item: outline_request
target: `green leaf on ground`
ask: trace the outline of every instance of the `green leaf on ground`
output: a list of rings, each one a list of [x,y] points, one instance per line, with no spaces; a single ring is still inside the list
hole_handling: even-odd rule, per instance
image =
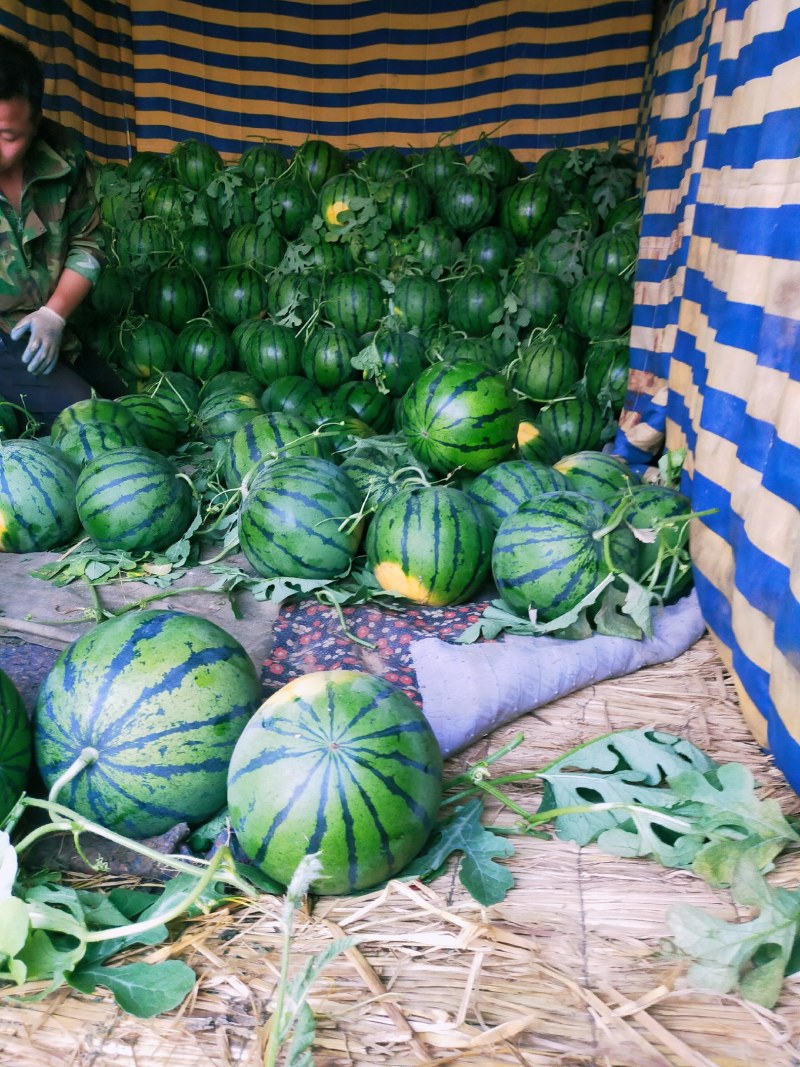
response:
[[[399,874],[401,878],[415,877],[423,879],[439,872],[449,857],[456,852],[463,854],[458,877],[466,889],[480,904],[487,906],[502,901],[514,883],[512,872],[494,861],[500,858],[507,858],[514,854],[514,848],[510,841],[500,837],[482,825],[480,819],[483,808],[479,799],[473,799],[456,809],[450,818],[436,827],[428,845],[420,855]]]
[[[117,1004],[126,1012],[139,1018],[150,1018],[177,1007],[191,991],[196,981],[195,973],[183,961],[169,960],[155,964],[139,963],[128,964],[117,967],[89,966],[79,968],[67,977],[68,984],[82,993],[93,993],[99,984],[111,991]]]

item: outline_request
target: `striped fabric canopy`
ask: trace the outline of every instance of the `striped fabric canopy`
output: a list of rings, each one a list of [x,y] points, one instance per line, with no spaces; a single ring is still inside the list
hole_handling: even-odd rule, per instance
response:
[[[225,155],[238,155],[252,140],[275,139],[288,150],[312,136],[327,139],[344,149],[382,145],[429,147],[448,135],[459,148],[467,149],[482,132],[492,132],[523,160],[532,160],[554,146],[603,144],[614,138],[632,146],[652,25],[652,0],[361,0],[357,2],[260,0],[164,3],[160,0],[5,0],[0,15],[1,28],[26,39],[47,65],[50,114],[81,131],[90,150],[100,159],[127,159],[133,150],[165,151],[190,136],[208,140]]]
[[[757,738],[767,746],[796,791],[800,789],[800,239],[800,4],[797,0],[676,0],[668,15],[653,64],[652,103],[646,148],[645,209],[637,275],[629,403],[616,448],[634,462],[644,460],[663,446],[686,449],[685,485],[696,512],[712,511],[693,524],[692,553],[703,614],[736,678],[744,711]]]

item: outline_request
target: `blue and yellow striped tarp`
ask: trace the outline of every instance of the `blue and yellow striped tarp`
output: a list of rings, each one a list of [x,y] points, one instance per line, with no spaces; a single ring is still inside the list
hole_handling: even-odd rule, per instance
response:
[[[800,174],[800,2],[793,0],[677,0],[670,9],[655,57],[645,176],[645,210],[637,273],[630,400],[616,447],[631,459],[643,459],[662,446],[687,449],[685,480],[695,511],[714,510],[696,523],[691,543],[701,607],[729,667],[735,672],[744,711],[757,737],[769,748],[794,788],[800,790]]]
[[[354,3],[239,0],[235,3],[146,0],[6,0],[0,15],[0,27],[27,39],[57,81],[47,102],[49,113],[82,131],[90,149],[99,159],[126,158],[133,149],[166,152],[188,136],[203,138],[231,157],[256,140],[270,138],[291,149],[310,137],[322,137],[345,149],[384,145],[428,147],[445,137],[465,151],[481,133],[496,131],[496,139],[529,161],[556,145],[633,144],[652,23],[652,0],[360,0]]]

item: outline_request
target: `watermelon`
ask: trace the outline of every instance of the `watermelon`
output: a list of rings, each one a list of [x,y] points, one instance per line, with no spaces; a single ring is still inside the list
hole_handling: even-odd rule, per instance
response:
[[[364,510],[373,512],[402,489],[405,483],[419,478],[417,462],[411,451],[398,440],[398,447],[390,451],[373,445],[368,441],[350,452],[342,461],[341,467],[355,487],[365,506]]]
[[[283,258],[286,248],[286,242],[276,230],[267,226],[261,226],[256,223],[246,223],[233,230],[228,239],[226,247],[226,257],[229,265],[250,265],[262,273],[277,267]]]
[[[427,331],[442,321],[445,316],[446,300],[443,287],[431,277],[420,275],[406,275],[398,280],[390,299],[389,309],[400,321],[405,329],[417,328],[421,331]]]
[[[152,319],[134,319],[123,322],[119,328],[115,350],[116,359],[121,368],[137,379],[145,380],[164,371],[172,370],[176,361],[177,338],[174,332],[162,322]]]
[[[240,364],[254,380],[264,387],[287,376],[299,374],[301,369],[301,347],[296,333],[290,327],[266,320],[256,320],[242,336],[239,348]]]
[[[557,277],[546,273],[522,269],[517,273],[510,290],[516,298],[520,307],[528,311],[530,316],[529,325],[531,329],[546,327],[563,320],[566,310],[568,294],[566,287]]]
[[[344,383],[335,390],[333,399],[344,404],[349,413],[364,421],[378,433],[383,433],[391,427],[394,415],[394,403],[390,395],[381,391],[372,380],[352,380]]]
[[[316,894],[340,894],[365,890],[398,874],[421,849],[433,828],[442,797],[442,755],[430,725],[411,699],[386,681],[363,671],[338,670],[315,672],[299,677],[273,694],[250,721],[233,751],[228,778],[228,806],[237,841],[253,864],[279,883],[288,884],[303,856],[316,853],[322,866],[310,889]]]
[[[464,247],[464,252],[470,264],[489,274],[496,276],[511,265],[517,254],[516,242],[510,231],[494,226],[486,226],[474,231],[468,238]]]
[[[297,375],[287,375],[276,380],[265,389],[261,396],[261,407],[266,412],[280,412],[291,413],[296,412],[307,402],[313,398],[322,398],[322,392],[318,386],[303,376]]]
[[[366,183],[352,172],[345,172],[333,176],[327,179],[319,190],[318,209],[326,225],[333,230],[344,226],[353,219],[353,201],[367,200],[369,193]]]
[[[170,177],[157,177],[145,185],[142,194],[142,214],[147,217],[154,216],[161,220],[171,232],[180,231],[187,223],[189,214],[188,210],[188,201],[186,191],[179,181]]]
[[[448,320],[453,327],[472,337],[485,337],[492,332],[497,322],[498,313],[502,311],[504,300],[503,290],[498,280],[490,274],[479,272],[472,272],[457,280],[451,289],[448,307]]]
[[[260,383],[251,375],[245,371],[233,370],[220,373],[204,383],[199,392],[199,403],[203,402],[212,396],[219,393],[236,393],[248,395],[256,399],[260,398],[262,391]]]
[[[0,669],[0,826],[6,818],[25,789],[32,758],[32,730],[22,698],[10,678]]]
[[[385,182],[398,172],[403,171],[406,165],[406,159],[398,149],[392,146],[386,145],[377,147],[366,152],[358,167],[359,171],[372,181]]]
[[[561,458],[553,465],[554,469],[565,476],[571,489],[598,500],[608,503],[612,502],[630,486],[638,483],[639,478],[622,458],[613,455],[591,450],[585,450]]]
[[[203,190],[211,180],[215,173],[222,170],[224,166],[223,161],[218,151],[211,145],[193,138],[188,138],[174,146],[169,155],[169,159],[173,172],[183,185],[195,191]]]
[[[149,151],[135,152],[127,168],[127,176],[130,183],[145,183],[156,177],[167,173],[169,164],[167,159],[155,152]]]
[[[481,585],[489,572],[492,528],[481,507],[460,490],[445,486],[417,487],[403,489],[378,508],[368,529],[365,546],[368,560],[379,585],[388,592],[415,602],[433,606],[443,606],[466,601]]]
[[[177,337],[174,350],[175,362],[178,370],[192,378],[205,381],[232,369],[236,356],[230,333],[220,321],[203,318],[199,318],[186,323]]]
[[[168,455],[174,450],[178,442],[178,430],[171,415],[157,397],[141,394],[131,394],[118,398],[117,403],[125,408],[133,417],[142,442],[148,449]]]
[[[159,834],[182,822],[199,824],[225,805],[227,768],[237,739],[262,698],[258,674],[244,648],[219,626],[203,618],[178,612],[151,610],[122,615],[98,624],[62,652],[41,686],[34,713],[35,761],[48,789],[87,747],[95,749],[98,758],[61,790],[58,800],[99,824],[137,839]]]
[[[404,330],[388,329],[381,328],[376,332],[372,344],[381,368],[377,375],[382,387],[393,398],[400,398],[419,376],[426,364],[424,344],[418,336]]]
[[[361,527],[357,524],[342,525],[348,517],[358,512],[360,502],[355,488],[344,473],[328,460],[312,457],[298,457],[260,464],[252,473],[247,491],[240,508],[238,526],[240,544],[245,557],[257,573],[266,577],[282,576],[328,579],[346,572],[361,541]]]
[[[671,575],[671,557],[688,546],[691,508],[688,498],[673,488],[651,483],[635,484],[629,491],[633,504],[625,514],[625,522],[635,530],[647,531],[648,539],[638,541],[639,559],[638,576],[645,585],[670,602],[685,594],[692,585],[693,578],[690,569]]]
[[[303,374],[325,391],[333,390],[356,376],[357,371],[352,365],[352,361],[358,354],[359,348],[356,336],[348,329],[321,326],[314,329],[310,334],[302,350],[300,361]]]
[[[393,233],[407,234],[423,223],[428,218],[431,208],[431,196],[428,187],[422,182],[414,178],[403,175],[399,175],[390,182],[388,189],[388,197],[382,208],[389,217]]]
[[[275,145],[267,143],[259,143],[250,146],[241,154],[238,165],[241,172],[258,185],[278,177],[286,170],[287,162]]]
[[[321,292],[321,278],[308,274],[282,274],[275,271],[267,286],[267,308],[271,316],[280,323],[291,325],[309,321],[314,314],[320,300]]]
[[[91,292],[90,301],[91,305],[101,316],[111,319],[122,319],[130,309],[133,300],[137,279],[135,272],[129,268],[120,266],[107,266],[102,270],[98,279]]]
[[[113,401],[100,398],[90,398],[72,403],[61,410],[52,423],[50,434],[52,443],[57,444],[62,436],[71,428],[91,423],[101,423],[119,425],[126,429],[135,430],[135,424],[132,415]]]
[[[638,240],[636,234],[628,230],[612,230],[601,235],[594,240],[587,251],[584,263],[586,274],[606,272],[617,275],[627,272],[636,261],[638,249]]]
[[[503,459],[513,447],[518,424],[516,402],[506,381],[481,364],[471,360],[462,360],[451,364],[436,364],[425,370],[400,401],[398,411],[401,429],[416,456],[434,471],[449,472],[459,467],[478,472],[484,470]]]
[[[209,303],[217,315],[225,322],[232,326],[257,316],[266,308],[268,296],[267,286],[261,274],[253,268],[245,265],[225,267],[216,273],[209,281]]]
[[[513,184],[522,171],[522,167],[508,148],[498,143],[490,141],[486,136],[481,135],[474,153],[468,164],[469,169],[483,174],[488,177],[496,189],[501,190]]]
[[[281,413],[270,413],[257,416],[234,432],[230,439],[225,456],[224,479],[228,488],[238,488],[250,473],[261,461],[299,455],[318,456],[322,454],[319,436],[314,434],[314,426],[299,416]]]
[[[500,196],[498,204],[498,217],[501,227],[509,231],[520,245],[532,245],[553,227],[560,212],[559,198],[547,184],[536,177],[528,177],[505,189]]]
[[[214,391],[200,402],[196,417],[196,426],[202,440],[210,446],[227,438],[262,413],[260,398],[251,393],[233,389]]]
[[[497,531],[492,552],[492,574],[501,597],[511,610],[523,616],[535,610],[538,622],[549,622],[576,607],[608,573],[604,551],[604,539],[592,536],[607,523],[612,510],[602,503],[572,491],[545,493],[524,503],[502,521]],[[607,535],[610,555],[615,567],[628,573],[635,572],[637,553],[636,541],[626,527],[620,526]]]
[[[80,522],[89,535],[101,549],[134,552],[160,552],[178,540],[189,526],[194,513],[192,492],[185,478],[181,477],[176,467],[166,457],[140,446],[130,446],[109,454],[102,454],[85,466],[79,475],[75,491],[75,501]]]
[[[414,263],[425,273],[433,273],[437,276],[446,268],[454,264],[462,250],[461,240],[452,228],[439,219],[432,219],[420,225],[404,242]]]
[[[513,366],[512,380],[515,389],[530,399],[542,403],[555,400],[570,393],[580,377],[579,363],[570,349],[557,334],[549,332],[542,335],[535,335],[520,352]]]
[[[137,271],[145,270],[149,273],[160,263],[165,263],[174,254],[174,241],[170,231],[161,218],[145,218],[136,220],[120,231],[117,237],[116,252],[121,265]]]
[[[324,140],[316,139],[310,139],[299,146],[295,153],[294,163],[297,170],[307,181],[313,191],[318,194],[325,182],[333,176],[345,170],[346,160],[344,154],[333,144]]]
[[[225,236],[229,236],[239,226],[256,222],[258,211],[255,200],[256,192],[254,183],[249,179],[236,167],[230,167],[227,174],[240,178],[241,183],[234,186],[229,185],[225,196],[210,196],[208,189],[199,194],[195,203],[195,212],[199,215],[204,210],[209,223]],[[218,192],[220,187],[219,183],[214,183]]]
[[[567,306],[567,323],[579,334],[592,340],[617,337],[630,326],[633,306],[633,290],[631,284],[621,277],[605,272],[588,275],[576,284],[569,294]]]
[[[202,313],[206,305],[205,293],[202,283],[194,272],[188,266],[169,266],[159,268],[149,275],[137,297],[138,302],[145,314],[174,331],[180,331],[188,321],[197,317]]]
[[[276,228],[285,238],[292,240],[298,237],[304,226],[313,218],[316,201],[316,196],[307,182],[294,178],[283,176],[273,185],[270,212]]]
[[[521,504],[544,493],[566,490],[572,487],[565,475],[546,464],[533,460],[507,460],[481,473],[471,482],[467,491],[468,496],[484,507],[494,527],[497,528],[506,516],[514,512]]]
[[[138,427],[127,427],[120,424],[104,422],[87,422],[69,429],[59,438],[57,448],[79,467],[106,453],[113,452],[120,448],[146,444]]]
[[[558,457],[581,451],[598,449],[601,445],[604,426],[604,419],[600,410],[588,399],[576,397],[562,400],[556,400],[541,410],[536,419],[537,425]]]
[[[624,403],[628,385],[630,357],[628,339],[624,337],[606,341],[592,341],[587,347],[584,370],[584,381],[587,394],[598,399],[599,404],[608,403],[615,415],[619,414]]]
[[[465,169],[461,169],[441,184],[437,192],[437,215],[457,233],[471,233],[489,223],[493,216],[497,205],[497,192],[491,182],[484,176]]]
[[[328,282],[325,294],[324,313],[333,325],[350,331],[359,336],[375,328],[385,312],[384,292],[377,277],[369,271],[359,270],[336,275]]]
[[[225,246],[222,237],[217,229],[207,224],[197,224],[188,227],[179,233],[177,243],[186,265],[203,278],[209,278],[225,264]]]
[[[419,170],[421,177],[434,194],[451,179],[462,172],[465,165],[464,158],[453,145],[437,145],[423,153]]]
[[[46,551],[68,544],[78,532],[80,525],[75,504],[75,487],[79,472],[77,466],[55,447],[39,440],[2,440],[0,444],[0,551],[17,553]]]

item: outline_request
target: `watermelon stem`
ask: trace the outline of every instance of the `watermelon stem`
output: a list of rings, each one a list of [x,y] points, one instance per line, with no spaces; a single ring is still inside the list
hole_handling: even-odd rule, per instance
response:
[[[342,630],[346,637],[355,643],[370,650],[375,650],[378,646],[364,639],[360,638],[349,629],[345,620],[342,608],[336,596],[327,589],[321,589],[316,594],[316,599],[321,603],[330,606],[336,613]]]
[[[215,863],[216,880],[225,882],[236,887],[243,895],[255,899],[259,894],[249,882],[237,873],[227,846],[221,847],[210,861],[195,857],[191,862],[156,850],[117,833],[80,815],[64,805],[49,801],[23,796],[20,801],[21,808],[31,807],[47,811],[53,821],[33,830],[14,846],[17,853],[21,854],[40,838],[50,833],[68,831],[73,832],[88,832],[142,855],[156,864],[196,878],[203,869]]]
[[[57,802],[58,796],[65,786],[80,774],[88,767],[95,763],[99,757],[98,750],[90,746],[83,748],[79,755],[73,762],[54,782],[48,794],[48,800],[53,803]],[[51,813],[51,819],[55,820],[55,816]]]

